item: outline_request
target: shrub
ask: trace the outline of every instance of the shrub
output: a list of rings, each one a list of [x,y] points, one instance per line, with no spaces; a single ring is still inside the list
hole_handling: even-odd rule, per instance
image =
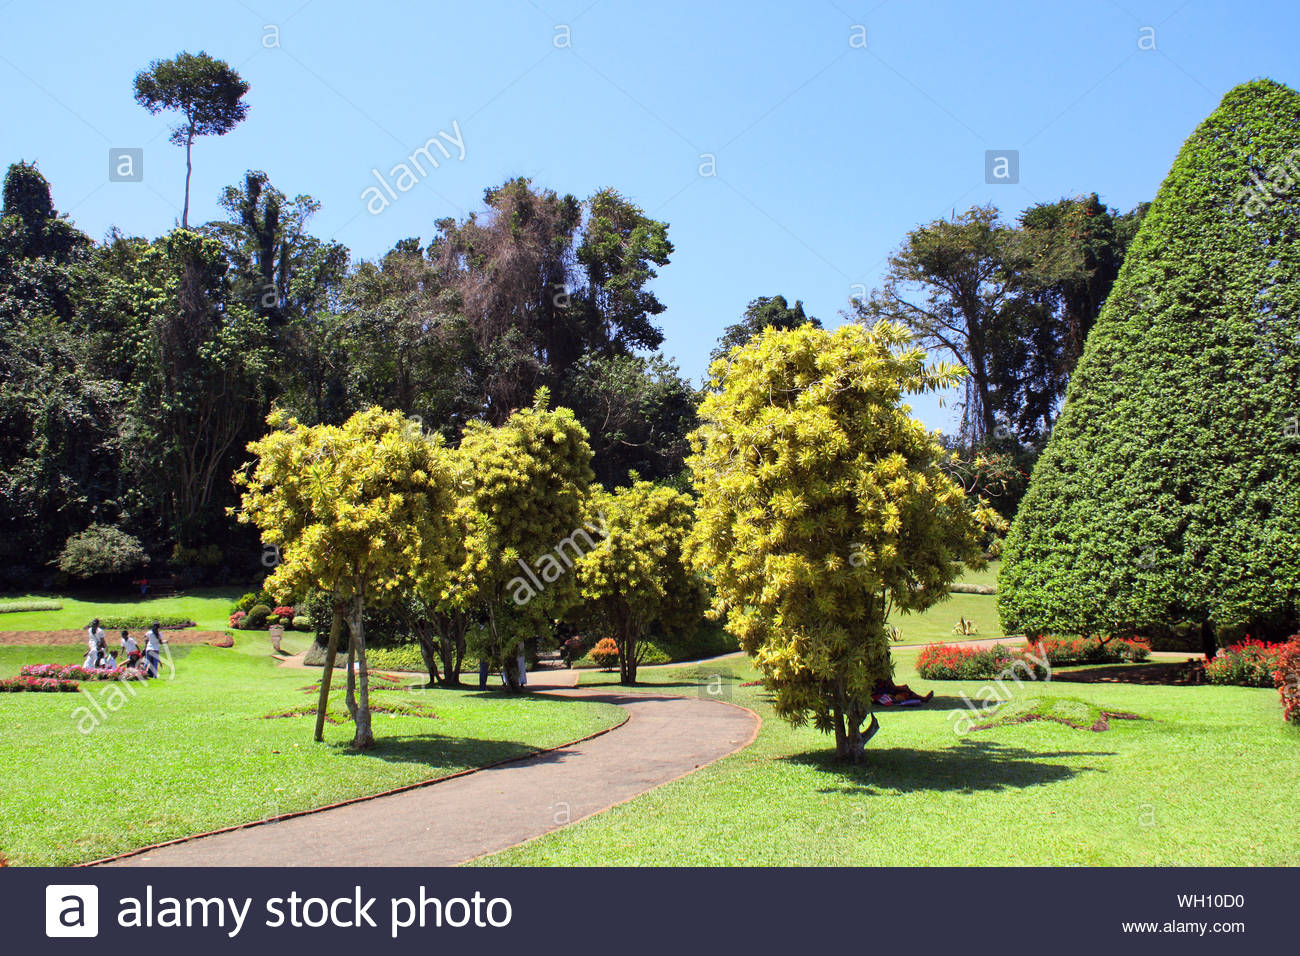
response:
[[[1041,679],[1047,676],[1046,667],[1025,653],[1000,644],[983,647],[970,647],[938,643],[927,645],[918,657],[916,668],[919,675],[928,680],[992,680],[1007,676],[1015,676],[1025,679]]]
[[[0,680],[0,692],[74,692],[79,690],[79,684],[75,681],[44,677],[19,676]]]
[[[302,615],[293,616],[292,623],[293,630],[304,631],[309,630],[311,626],[311,620],[308,616]]]
[[[48,600],[18,600],[20,601],[0,602],[0,614],[10,613],[57,610],[61,610],[63,606],[61,602]]]
[[[80,665],[38,664],[21,666],[20,676],[25,677],[51,679],[66,681],[100,681],[134,679],[141,677],[138,669],[124,667],[96,669],[86,668]]]
[[[289,606],[277,606],[273,612],[273,616],[277,618],[279,623],[283,624],[288,629],[292,629],[294,625],[295,608]]]
[[[259,594],[255,592],[248,592],[239,598],[231,608],[230,612],[232,615],[239,612],[247,613],[251,608],[259,602]]]
[[[1116,638],[1103,642],[1097,638],[1052,638],[1042,637],[1028,646],[1037,648],[1035,653],[1039,656],[1044,656],[1052,666],[1130,662],[1140,662],[1149,658],[1149,648],[1144,643]]]
[[[1300,634],[1296,634],[1287,644],[1281,646],[1276,659],[1276,669],[1273,675],[1275,684],[1280,693],[1284,719],[1292,723],[1300,724]]]
[[[105,617],[100,618],[101,626],[106,630],[116,630],[125,629],[132,630],[149,628],[156,620],[162,630],[177,630],[196,626],[196,622],[190,619],[182,617],[165,617],[157,615],[131,615],[133,616]]]
[[[96,524],[68,538],[57,562],[60,570],[76,578],[90,578],[99,575],[118,574],[133,571],[150,562],[139,540],[115,527]]]
[[[1275,687],[1274,674],[1278,671],[1279,657],[1284,645],[1270,645],[1247,638],[1241,642],[1221,649],[1214,659],[1205,664],[1206,677],[1210,684],[1254,687]]]
[[[947,589],[949,593],[971,594],[982,595],[997,595],[997,586],[966,583],[962,582],[955,582],[949,585]]]
[[[373,670],[387,670],[404,671],[425,674],[427,679],[427,671],[418,645],[409,644],[400,647],[378,648],[367,648],[367,666]],[[346,654],[341,652],[338,657],[345,662]],[[323,655],[321,662],[323,666]]]
[[[611,669],[617,665],[619,660],[619,653],[617,644],[613,638],[606,637],[599,640],[590,653],[591,660],[599,667],[603,669]]]
[[[952,628],[952,633],[963,636],[970,636],[978,634],[978,625],[973,621],[961,617],[956,625]]]
[[[236,611],[229,616],[229,627],[236,629],[244,629],[244,622],[247,617],[247,612],[241,611]]]
[[[267,628],[268,624],[268,619],[271,614],[271,608],[264,604],[257,604],[250,609],[244,621],[244,629],[257,630],[263,630]]]

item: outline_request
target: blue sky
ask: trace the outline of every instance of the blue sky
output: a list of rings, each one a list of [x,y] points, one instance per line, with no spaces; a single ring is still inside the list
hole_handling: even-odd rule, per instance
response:
[[[314,231],[346,243],[357,257],[376,257],[406,235],[429,239],[436,219],[479,207],[483,189],[516,174],[581,197],[611,185],[669,224],[676,253],[657,281],[667,351],[696,379],[718,334],[757,295],[785,294],[831,324],[854,291],[877,285],[887,256],[911,227],[977,203],[994,202],[1008,217],[1035,202],[1094,191],[1124,210],[1154,194],[1183,140],[1232,85],[1263,75],[1300,86],[1294,45],[1300,10],[1293,2],[1222,3],[1215,0],[1098,0],[1089,3],[944,0],[808,0],[799,3],[582,0],[366,3],[309,0],[189,3],[25,3],[0,0],[0,161],[35,160],[53,185],[56,204],[97,239],[115,224],[127,233],[155,236],[178,222],[184,175],[183,151],[167,143],[168,119],[148,115],[132,99],[132,77],[152,59],[200,49],[230,61],[251,84],[249,119],[232,133],[196,143],[191,222],[216,217],[218,192],[253,167],[288,194],[308,193],[323,203]],[[377,216],[367,211],[361,194],[375,179],[454,122],[466,147],[463,161],[457,150]],[[108,182],[109,147],[144,148],[144,182]],[[985,151],[1019,150],[1020,183],[986,184]],[[929,396],[915,401],[916,413],[932,427],[949,426],[954,412]]]

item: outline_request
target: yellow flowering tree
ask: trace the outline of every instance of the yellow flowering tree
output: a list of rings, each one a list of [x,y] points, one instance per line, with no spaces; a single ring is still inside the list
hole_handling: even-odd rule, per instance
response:
[[[446,574],[452,535],[453,478],[441,437],[426,438],[400,413],[371,408],[351,416],[342,426],[305,426],[277,411],[267,419],[272,431],[248,447],[258,460],[235,480],[244,490],[238,520],[258,527],[264,543],[278,548],[280,560],[265,586],[281,600],[316,589],[331,596],[335,612],[322,680],[315,739],[320,739],[342,621],[348,625],[347,707],[355,723],[354,747],[372,747],[364,620],[365,606],[388,603],[412,587],[416,569],[428,579]]]
[[[637,480],[631,485],[608,492],[597,486],[588,503],[589,523],[601,527],[604,533],[594,548],[578,559],[577,568],[583,619],[592,621],[618,644],[621,684],[635,684],[643,640],[653,628],[665,634],[688,633],[698,625],[708,603],[702,581],[683,559],[683,544],[695,521],[692,498],[671,488]]]
[[[546,633],[578,596],[573,564],[599,538],[599,529],[584,522],[584,502],[593,479],[591,450],[586,432],[568,408],[549,409],[549,393],[540,388],[533,407],[515,411],[501,427],[473,421],[466,426],[458,452],[465,560],[453,575],[465,594],[453,602],[452,608],[469,608],[484,625],[480,656],[503,671],[509,690],[519,690],[523,680],[516,663],[524,641]]]
[[[686,545],[690,561],[715,585],[715,612],[728,614],[728,627],[755,661],[775,699],[777,713],[798,727],[811,721],[821,732],[834,733],[838,757],[858,762],[879,725],[871,710],[872,685],[891,674],[887,620],[892,610],[919,611],[943,599],[962,562],[976,568],[982,562],[981,527],[999,520],[984,504],[975,507],[941,469],[947,453],[903,403],[903,397],[959,383],[962,370],[942,363],[931,366],[902,325],[882,322],[871,328],[851,324],[832,332],[806,326],[787,331],[769,330],[712,367],[712,389],[703,401],[690,464],[699,497],[696,526]]]

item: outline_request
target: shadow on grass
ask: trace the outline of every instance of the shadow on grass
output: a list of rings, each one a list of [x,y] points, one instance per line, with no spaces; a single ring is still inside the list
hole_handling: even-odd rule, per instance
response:
[[[1100,767],[1052,762],[1070,758],[1114,756],[1112,752],[1036,751],[989,742],[967,740],[946,750],[920,750],[912,748],[881,748],[868,746],[865,762],[856,766],[840,763],[830,751],[800,753],[780,758],[793,764],[811,767],[824,773],[830,784],[817,792],[874,795],[928,791],[968,793],[1002,791],[1058,783],[1087,772],[1106,772]]]

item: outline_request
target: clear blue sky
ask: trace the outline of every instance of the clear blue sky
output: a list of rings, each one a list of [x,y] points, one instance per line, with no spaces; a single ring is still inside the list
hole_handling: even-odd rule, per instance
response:
[[[694,379],[702,374],[715,339],[753,297],[781,293],[830,323],[857,287],[877,284],[887,255],[914,225],[978,203],[995,202],[1009,217],[1033,203],[1091,191],[1124,210],[1154,194],[1183,140],[1232,85],[1264,75],[1297,87],[1299,7],[1294,0],[1245,4],[1202,0],[1022,0],[740,2],[580,0],[366,3],[307,0],[183,3],[32,3],[0,0],[0,81],[3,85],[0,161],[35,160],[53,185],[56,205],[97,239],[115,224],[127,233],[156,236],[178,222],[184,174],[183,151],[167,143],[168,119],[149,115],[132,101],[132,77],[152,59],[200,49],[230,61],[251,84],[249,119],[232,133],[196,143],[191,222],[216,217],[218,191],[255,167],[287,194],[308,193],[323,203],[314,231],[346,243],[357,257],[376,257],[406,235],[429,239],[435,219],[478,207],[483,189],[516,174],[579,197],[611,185],[669,224],[676,253],[657,281],[667,350]],[[466,145],[378,216],[366,212],[361,191],[454,120]],[[1020,185],[986,185],[983,160],[987,149],[1020,150]],[[108,182],[109,147],[143,147],[144,183]],[[932,427],[945,427],[953,414],[932,398],[916,401],[916,413]],[[716,155],[716,177],[699,175],[703,152]]]

